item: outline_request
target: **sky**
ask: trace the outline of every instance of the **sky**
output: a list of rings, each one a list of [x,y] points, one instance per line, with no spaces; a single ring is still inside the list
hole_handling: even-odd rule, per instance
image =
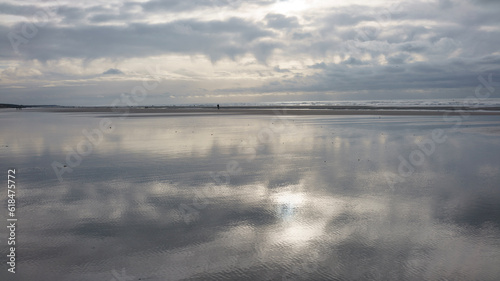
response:
[[[423,0],[401,1],[378,0],[362,1],[274,0],[194,0],[190,1],[156,0],[109,1],[95,0],[0,1],[0,103],[76,105],[112,105],[127,96],[132,96],[132,105],[148,105],[306,101],[460,98],[471,96],[480,83],[478,78],[491,76],[492,81],[500,81],[500,0]],[[500,97],[499,89],[491,97]]]

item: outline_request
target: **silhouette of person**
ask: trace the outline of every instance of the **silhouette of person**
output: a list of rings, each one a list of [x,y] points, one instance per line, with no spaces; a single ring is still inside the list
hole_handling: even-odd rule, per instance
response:
[[[217,109],[220,109],[220,107],[218,103],[217,105]]]

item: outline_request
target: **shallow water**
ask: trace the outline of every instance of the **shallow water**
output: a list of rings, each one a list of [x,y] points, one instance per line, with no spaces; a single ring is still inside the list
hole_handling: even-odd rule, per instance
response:
[[[500,116],[474,116],[445,121],[442,116],[290,116],[223,115],[140,117],[88,113],[76,114],[2,110],[0,114],[0,167],[4,174],[10,167],[17,170],[16,275],[7,272],[7,228],[0,228],[2,265],[0,280],[378,280],[499,280],[500,270]],[[0,193],[6,210],[7,193],[5,184]],[[59,166],[60,181],[52,166]],[[91,143],[82,130],[90,132]],[[7,226],[5,209],[3,219]]]

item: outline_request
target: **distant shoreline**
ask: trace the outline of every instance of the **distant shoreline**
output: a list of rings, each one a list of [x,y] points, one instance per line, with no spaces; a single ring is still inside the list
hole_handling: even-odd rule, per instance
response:
[[[475,108],[459,107],[453,107],[449,106],[443,107],[393,107],[383,106],[379,107],[359,106],[235,106],[223,107],[219,110],[213,107],[177,106],[170,106],[166,107],[118,107],[114,108],[108,107],[60,107],[28,108],[30,110],[48,112],[75,113],[109,113],[119,115],[126,113],[135,114],[139,117],[148,114],[151,116],[166,115],[164,116],[179,115],[200,115],[209,114],[250,115],[444,115],[442,114],[457,115],[465,114],[474,115],[500,115],[500,107],[479,107]]]

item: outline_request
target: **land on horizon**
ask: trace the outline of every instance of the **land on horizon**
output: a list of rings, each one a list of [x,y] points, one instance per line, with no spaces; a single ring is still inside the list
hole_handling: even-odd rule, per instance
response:
[[[207,113],[230,114],[249,114],[253,115],[258,114],[263,115],[276,114],[275,110],[280,110],[280,115],[429,115],[452,114],[461,114],[465,112],[472,115],[500,115],[500,107],[492,106],[407,106],[400,105],[396,106],[388,106],[344,105],[339,106],[331,105],[290,105],[286,106],[282,105],[244,106],[222,106],[219,110],[215,106],[205,105],[193,105],[143,106],[121,107],[97,106],[73,106],[39,105],[32,106],[26,105],[0,104],[0,108],[32,108],[36,110],[55,112],[76,112],[131,113],[172,114],[190,114]]]

